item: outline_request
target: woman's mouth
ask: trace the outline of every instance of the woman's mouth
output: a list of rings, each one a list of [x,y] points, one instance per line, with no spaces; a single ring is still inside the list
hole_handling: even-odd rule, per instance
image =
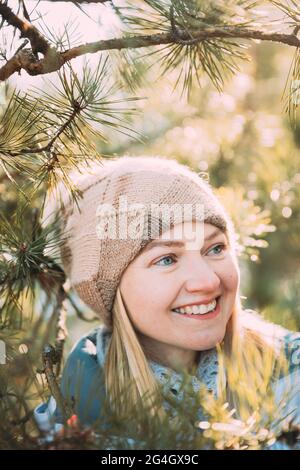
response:
[[[192,306],[184,309],[171,309],[174,313],[188,318],[199,319],[210,319],[215,317],[219,314],[221,310],[220,305],[220,295],[214,301],[207,305]]]

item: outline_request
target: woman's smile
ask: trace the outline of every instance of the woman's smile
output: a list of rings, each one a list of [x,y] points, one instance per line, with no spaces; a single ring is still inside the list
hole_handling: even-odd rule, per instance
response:
[[[181,315],[179,316],[200,320],[208,320],[217,317],[221,311],[220,300],[220,296],[216,298],[216,299],[214,308],[205,313],[185,313],[177,312],[173,309],[170,311],[176,315]]]

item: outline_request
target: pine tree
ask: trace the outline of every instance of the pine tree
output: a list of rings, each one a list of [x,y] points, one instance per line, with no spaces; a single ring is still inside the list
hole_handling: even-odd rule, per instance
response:
[[[118,2],[102,0],[73,2],[81,11],[86,3],[99,3],[118,18],[119,32],[118,36],[91,43],[77,43],[72,25],[67,22],[63,34],[56,35],[42,18],[34,19],[34,11],[29,13],[24,0],[19,0],[16,9],[1,0],[0,5],[1,28],[3,35],[0,53],[0,193],[0,300],[0,448],[77,448],[104,448],[111,443],[111,437],[80,429],[72,419],[72,411],[59,392],[59,380],[66,336],[66,313],[71,307],[82,320],[93,321],[93,317],[88,318],[68,284],[59,259],[60,239],[57,220],[45,226],[41,223],[46,194],[62,181],[68,189],[74,203],[78,202],[80,193],[67,174],[84,163],[88,166],[91,161],[111,157],[105,150],[111,130],[127,138],[129,143],[145,143],[145,138],[131,123],[140,110],[139,88],[147,82],[147,75],[154,64],[159,65],[160,72],[156,80],[169,75],[174,85],[188,101],[194,87],[201,86],[201,77],[206,76],[220,93],[224,85],[239,69],[241,62],[250,60],[247,50],[254,41],[281,43],[296,49],[285,89],[285,110],[295,125],[300,83],[299,37],[300,8],[296,0],[282,1],[270,0],[269,5],[275,13],[282,12],[288,32],[282,34],[282,19],[273,22],[261,9],[262,1],[246,0],[162,0],[130,1]],[[209,447],[228,448],[259,447],[259,442],[268,442],[275,437],[258,429],[254,433],[241,422],[235,436],[226,427],[207,431],[209,423],[202,425],[205,432],[200,437],[189,433],[193,410],[182,409],[179,427],[170,428],[167,423],[144,423],[143,434],[148,437],[144,448],[159,448],[182,448]],[[51,393],[65,411],[66,432],[50,442],[43,441],[32,417],[33,407]],[[266,214],[250,203],[253,224],[241,231],[241,248],[250,256],[263,246],[263,236],[274,229]],[[47,81],[47,89],[29,90],[25,93],[10,85],[12,75],[20,80],[27,74],[33,77],[56,72],[57,84]],[[214,420],[230,423],[231,415],[222,402],[207,404]],[[94,70],[87,62],[79,75],[72,66],[73,59],[87,54],[97,54],[99,61]],[[8,46],[4,40],[7,29],[13,30],[12,44]],[[58,12],[64,2],[52,0]],[[117,440],[117,448],[130,445]]]

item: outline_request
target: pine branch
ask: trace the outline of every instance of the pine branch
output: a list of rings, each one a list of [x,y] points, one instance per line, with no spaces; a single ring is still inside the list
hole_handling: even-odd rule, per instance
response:
[[[41,227],[36,215],[33,211],[33,218],[31,213],[26,212],[21,205],[10,221],[2,213],[0,219],[1,232],[0,241],[0,271],[1,275],[0,282],[0,295],[4,302],[3,309],[5,313],[4,305],[8,311],[16,307],[22,310],[19,301],[23,292],[30,289],[33,293],[36,283],[48,294],[59,286],[64,279],[64,274],[56,263],[57,253],[57,247],[61,245],[63,241],[57,234],[59,221],[56,220],[45,228]],[[6,321],[6,318],[2,319],[0,315],[0,326]],[[44,252],[47,245],[48,255],[47,257]],[[24,224],[23,218],[28,222]]]
[[[56,377],[59,377],[60,373],[62,357],[63,357],[64,345],[68,334],[66,326],[66,311],[65,307],[64,302],[66,298],[66,294],[63,287],[61,286],[58,292],[57,297],[57,307],[56,305],[57,313],[56,336],[55,344],[55,348],[57,355],[56,373]]]
[[[43,360],[44,368],[43,372],[45,373],[49,387],[51,391],[52,395],[55,399],[58,407],[61,411],[64,421],[66,421],[72,413],[67,404],[60,390],[53,367],[57,363],[58,359],[56,350],[49,344],[44,347],[43,352]]]
[[[50,73],[59,70],[66,62],[86,54],[110,50],[132,49],[171,44],[182,44],[182,41],[190,41],[191,37],[189,32],[177,30],[176,35],[174,32],[158,34],[142,35],[137,35],[129,37],[116,38],[89,43],[74,47],[63,52],[59,52],[54,48],[50,48],[43,59],[37,60],[29,49],[23,49],[12,57],[0,70],[0,81],[4,81],[16,72],[20,72],[22,68],[30,75],[40,75]],[[267,32],[237,27],[228,27],[216,28],[212,27],[193,32],[194,43],[199,42],[206,41],[210,39],[222,39],[229,38],[270,41],[288,45],[294,47],[300,47],[300,40],[294,33],[290,34],[286,34],[278,32]]]
[[[20,18],[12,12],[11,8],[1,2],[0,5],[0,14],[7,23],[15,28],[19,29],[21,33],[20,38],[28,38],[30,41],[33,54],[37,57],[37,53],[40,52],[46,55],[50,46],[46,40],[32,24],[26,20]]]
[[[13,93],[0,123],[0,164],[8,177],[12,178],[6,167],[11,167],[14,171],[26,173],[28,181],[34,181],[34,191],[38,189],[42,183],[46,183],[51,188],[57,180],[58,176],[63,179],[72,192],[72,184],[66,174],[65,170],[101,155],[96,146],[95,140],[108,142],[102,129],[109,127],[126,135],[130,135],[140,141],[139,133],[135,131],[127,124],[132,115],[138,112],[135,106],[119,107],[124,103],[141,99],[132,97],[117,98],[113,99],[112,95],[119,92],[119,86],[111,84],[109,77],[108,57],[105,61],[100,60],[96,70],[92,72],[87,64],[83,67],[82,77],[78,77],[69,64],[69,74],[64,70],[58,72],[61,87],[55,86],[50,82],[51,87],[49,91],[32,90],[30,94]],[[33,156],[28,166],[28,155]],[[94,123],[98,124],[98,130],[93,125]]]

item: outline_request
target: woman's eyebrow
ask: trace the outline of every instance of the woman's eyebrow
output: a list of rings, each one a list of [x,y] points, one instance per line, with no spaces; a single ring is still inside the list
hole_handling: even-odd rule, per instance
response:
[[[181,241],[169,240],[155,240],[148,243],[142,251],[146,252],[156,247],[177,247],[181,248],[185,246],[185,242]],[[205,239],[205,241],[208,241],[212,239],[216,236],[223,233],[220,229],[216,228],[215,230],[208,235]]]
[[[153,241],[147,244],[144,249],[143,251],[146,252],[152,249],[153,248],[162,246],[162,247],[166,246],[167,247],[179,247],[181,248],[185,246],[185,243],[181,241],[159,240],[161,241]]]
[[[211,232],[206,238],[205,236],[205,241],[211,240],[212,239],[218,235],[220,235],[224,233],[218,228],[217,228]]]

